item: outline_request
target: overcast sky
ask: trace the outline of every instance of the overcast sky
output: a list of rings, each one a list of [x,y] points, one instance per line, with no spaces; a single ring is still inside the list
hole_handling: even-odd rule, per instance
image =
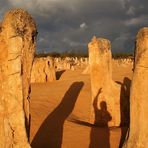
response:
[[[80,49],[86,51],[87,51],[87,45],[93,36],[101,37],[106,38],[110,40],[112,44],[112,51],[117,52],[129,52],[133,51],[134,46],[134,42],[137,32],[141,27],[148,26],[148,0],[0,0],[0,19],[2,19],[4,12],[12,8],[22,8],[26,9],[30,13],[31,13],[36,21],[39,32],[37,42],[37,51],[55,51],[76,50]]]

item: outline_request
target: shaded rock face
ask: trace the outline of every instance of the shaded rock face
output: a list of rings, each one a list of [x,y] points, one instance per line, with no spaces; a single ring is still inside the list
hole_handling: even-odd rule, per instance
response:
[[[111,46],[109,41],[105,39],[101,38],[97,38],[95,36],[89,44],[88,43],[89,53],[89,64],[91,81],[92,99],[92,104],[93,108],[92,109],[91,122],[92,122],[100,126],[107,126],[105,125],[112,126],[119,126],[120,124],[120,88],[117,84],[112,81],[112,63]],[[106,103],[106,107],[102,109],[101,104],[103,101],[105,105]],[[105,111],[106,114],[104,114],[104,109]],[[100,124],[100,123],[105,123],[101,125]],[[101,116],[99,117],[96,116]],[[98,118],[99,120],[96,119]]]
[[[30,147],[27,136],[27,131],[29,134],[29,104],[30,82],[30,77],[35,48],[35,40],[37,32],[35,23],[31,16],[26,11],[19,9],[15,9],[17,10],[12,10],[7,13],[4,18],[1,25],[0,34],[0,115],[0,148],[26,148]]]
[[[46,57],[48,58],[35,58],[33,65],[31,77],[31,82],[34,83],[38,83],[51,82],[55,80],[56,80],[56,74],[54,66],[54,62],[52,58],[50,57]]]
[[[134,72],[132,82],[130,98],[130,123],[129,138],[127,142],[126,141],[123,147],[126,148],[133,148],[131,147],[138,148],[147,148],[148,146],[148,121],[148,75],[148,31],[148,27],[144,27],[146,28],[143,28],[138,32],[136,42],[135,60],[134,67]]]

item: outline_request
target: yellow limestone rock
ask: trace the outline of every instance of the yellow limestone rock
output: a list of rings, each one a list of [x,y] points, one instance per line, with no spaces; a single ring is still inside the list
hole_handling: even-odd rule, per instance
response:
[[[19,9],[15,9],[8,12],[5,16],[2,22],[0,32],[0,148],[29,148],[30,146],[28,142],[29,130],[29,116],[30,118],[29,109],[29,103],[30,83],[30,79],[32,64],[34,56],[35,46],[35,40],[37,32],[35,23],[33,19],[30,14],[23,10]]]
[[[34,83],[40,83],[51,82],[55,80],[56,80],[56,74],[54,66],[54,62],[52,58],[53,57],[43,57],[41,58],[35,58],[34,60],[31,76],[31,82]]]
[[[127,141],[125,141],[124,148],[148,148],[148,27],[144,27],[138,32],[136,42],[135,58],[134,65],[134,72],[132,80],[131,92],[130,97],[130,122],[129,137]]]
[[[106,39],[93,37],[92,41],[88,44],[89,52],[89,64],[91,81],[92,101],[92,109],[91,122],[97,125],[102,126],[119,126],[120,124],[120,88],[112,79],[112,61],[111,48],[110,41]]]

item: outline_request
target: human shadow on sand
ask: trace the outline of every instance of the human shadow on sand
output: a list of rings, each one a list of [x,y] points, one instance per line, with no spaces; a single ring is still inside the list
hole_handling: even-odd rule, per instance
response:
[[[74,108],[76,101],[81,90],[84,84],[83,82],[74,82],[70,87],[64,96],[60,104],[55,108],[53,112],[51,112],[47,118],[45,120],[39,129],[33,140],[31,144],[32,148],[61,148],[63,133],[63,129],[64,123],[67,118],[72,112]]]
[[[90,137],[90,143],[89,148],[99,148],[97,147],[104,148],[110,148],[109,137],[110,139],[110,134],[108,124],[109,120],[110,122],[112,118],[110,114],[107,109],[107,105],[105,101],[101,101],[100,104],[100,108],[99,110],[97,103],[98,105],[98,96],[101,91],[102,90],[100,90],[95,98],[94,97],[93,105],[95,116],[95,118],[94,125],[100,128],[92,127]]]
[[[85,126],[87,126],[91,127],[90,137],[90,141],[89,148],[110,148],[109,137],[110,139],[110,134],[109,130],[108,123],[112,118],[110,114],[107,109],[107,105],[105,101],[101,101],[100,104],[100,108],[99,110],[97,103],[98,105],[98,95],[100,94],[101,90],[100,90],[95,98],[93,102],[93,106],[95,115],[95,119],[94,124],[93,124],[83,121],[75,119],[71,119],[68,121]]]

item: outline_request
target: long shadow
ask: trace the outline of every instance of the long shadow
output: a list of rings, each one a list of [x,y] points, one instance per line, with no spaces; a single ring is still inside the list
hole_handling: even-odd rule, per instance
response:
[[[84,126],[91,127],[95,127],[95,125],[88,122],[84,121],[74,118],[69,118],[68,121],[70,122],[74,122],[72,123],[78,124]]]
[[[130,118],[130,104],[129,100],[130,94],[130,90],[131,80],[129,78],[125,77],[123,81],[123,83],[119,82],[116,82],[121,85],[120,100],[120,105],[121,121],[121,125],[120,123],[121,129],[121,136],[119,148],[122,148],[124,142],[129,128]]]
[[[32,147],[33,148],[61,148],[63,134],[63,130],[64,122],[73,110],[78,96],[84,84],[83,82],[74,82],[70,87],[64,96],[61,102],[55,109],[45,120],[39,129],[33,140],[31,145]]]
[[[57,71],[56,74],[56,80],[59,80],[62,75],[65,71],[66,70],[60,70],[62,71]]]

